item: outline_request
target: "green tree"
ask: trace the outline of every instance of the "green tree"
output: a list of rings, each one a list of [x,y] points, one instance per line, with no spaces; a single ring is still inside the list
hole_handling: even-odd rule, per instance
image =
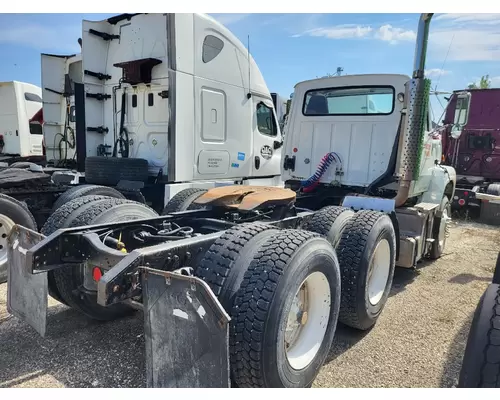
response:
[[[473,83],[468,85],[468,89],[487,89],[491,88],[491,80],[489,79],[489,75],[485,75],[480,78],[479,84],[477,83]]]

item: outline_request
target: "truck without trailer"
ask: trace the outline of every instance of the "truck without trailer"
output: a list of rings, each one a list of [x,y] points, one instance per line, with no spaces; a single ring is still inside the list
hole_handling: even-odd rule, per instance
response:
[[[209,16],[201,14],[124,14],[102,21],[83,21],[82,53],[75,55],[41,54],[43,100],[43,126],[48,164],[46,168],[33,171],[6,168],[0,172],[0,202],[2,234],[7,235],[15,222],[35,230],[43,226],[50,214],[66,202],[84,195],[103,195],[146,203],[160,214],[173,196],[184,189],[205,188],[236,184],[280,186],[281,135],[271,95],[256,63],[241,42],[226,28]],[[0,282],[5,279],[7,262],[6,235],[0,242]]]
[[[455,170],[441,164],[441,140],[428,128],[429,81],[424,78],[425,59],[431,14],[421,14],[412,76],[391,75],[338,77],[298,84],[293,100],[284,143],[280,143],[272,105],[267,106],[267,97],[228,86],[227,91],[239,98],[238,105],[249,103],[245,119],[272,138],[264,152],[259,144],[245,168],[256,167],[258,156],[268,161],[283,149],[282,168],[287,187],[238,185],[212,188],[188,188],[172,197],[162,215],[139,202],[96,195],[76,198],[59,207],[49,218],[40,233],[16,224],[9,237],[8,310],[42,334],[46,335],[47,293],[95,320],[112,320],[142,309],[145,325],[147,387],[310,387],[326,359],[339,321],[360,331],[373,328],[387,301],[396,265],[413,269],[422,258],[439,258],[444,250],[450,217],[449,209],[455,188]],[[198,17],[146,15],[122,17],[92,25],[93,35],[112,46],[115,39],[157,49],[162,48],[140,38],[162,25],[161,36],[191,39],[210,19]],[[228,32],[205,31],[195,38],[198,51],[195,61],[205,57],[203,44],[210,35],[211,56],[228,45]],[[147,84],[138,80],[130,69],[122,77],[122,93],[130,91],[123,81],[132,80],[137,86],[139,110],[148,109]],[[186,93],[161,83],[153,102],[168,99],[170,111]],[[208,83],[168,68],[163,73],[175,80],[192,82],[195,89]],[[120,65],[128,65],[134,53],[124,48]],[[152,61],[140,61],[144,71],[150,71]],[[192,122],[176,117],[174,127]],[[194,60],[180,49],[181,60]],[[167,158],[175,168],[177,174],[178,160]]]
[[[452,166],[457,172],[457,187],[452,204],[452,209],[469,211],[474,210],[479,211],[481,204],[481,200],[477,194],[486,194],[500,197],[500,89],[490,88],[492,89],[475,89],[456,91],[450,97],[443,122],[445,129],[442,135],[443,145],[443,163]]]

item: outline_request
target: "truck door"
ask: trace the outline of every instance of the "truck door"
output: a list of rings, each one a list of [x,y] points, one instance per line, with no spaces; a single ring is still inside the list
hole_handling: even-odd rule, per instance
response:
[[[74,124],[72,129],[65,129],[65,125],[70,124],[67,113],[67,100],[71,101],[70,93],[72,89],[69,80],[66,76],[67,72],[67,63],[69,58],[74,57],[71,55],[62,55],[42,54],[41,59],[41,75],[44,125],[43,130],[47,160],[73,159],[75,149],[68,145],[73,144],[75,140],[74,131]],[[69,144],[64,142],[65,130]]]
[[[282,139],[272,101],[273,100],[253,95],[253,104],[254,108],[253,115],[253,167],[252,176],[275,176],[280,175],[281,147]]]

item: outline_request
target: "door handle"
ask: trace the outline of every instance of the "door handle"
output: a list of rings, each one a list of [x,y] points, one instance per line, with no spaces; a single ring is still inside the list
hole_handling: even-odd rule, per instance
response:
[[[260,167],[260,158],[259,156],[255,156],[255,168],[258,170]]]

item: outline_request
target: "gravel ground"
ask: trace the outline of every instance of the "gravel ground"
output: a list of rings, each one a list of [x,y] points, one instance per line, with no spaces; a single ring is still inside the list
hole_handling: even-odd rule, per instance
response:
[[[472,315],[482,293],[491,279],[496,257],[500,248],[500,228],[461,222],[454,225],[443,258],[432,263],[424,263],[415,271],[397,269],[392,294],[376,326],[370,332],[362,334],[339,325],[336,337],[327,361],[315,382],[315,387],[453,387],[456,383]],[[48,320],[49,337],[42,339],[30,328],[6,312],[6,285],[0,285],[0,387],[144,387],[144,340],[141,314],[111,323],[97,323],[86,318],[51,299]]]

